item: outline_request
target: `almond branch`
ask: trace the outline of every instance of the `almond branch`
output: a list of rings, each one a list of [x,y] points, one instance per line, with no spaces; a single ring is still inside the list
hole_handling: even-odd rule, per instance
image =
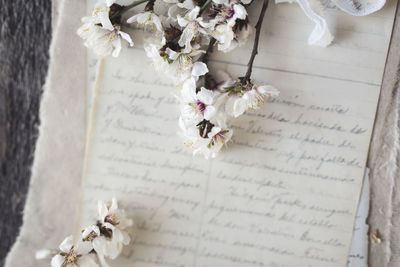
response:
[[[258,49],[260,36],[262,25],[265,15],[268,6],[269,0],[264,0],[261,12],[257,23],[255,27],[256,29],[256,33],[251,56],[247,66],[248,66],[246,74],[242,79],[243,82],[250,82],[250,80],[252,73],[253,65],[255,58],[258,53]]]

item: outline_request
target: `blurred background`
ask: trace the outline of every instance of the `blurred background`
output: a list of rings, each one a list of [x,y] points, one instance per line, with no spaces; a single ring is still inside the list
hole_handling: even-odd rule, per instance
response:
[[[0,214],[0,266],[4,266],[4,258],[17,237],[21,223],[24,205],[29,182],[36,139],[38,135],[39,113],[39,104],[43,86],[46,77],[49,57],[48,53],[51,38],[52,20],[52,0],[0,0]]]

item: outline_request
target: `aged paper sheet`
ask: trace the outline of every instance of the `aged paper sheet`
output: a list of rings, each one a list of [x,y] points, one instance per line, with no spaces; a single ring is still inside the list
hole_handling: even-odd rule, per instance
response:
[[[337,42],[328,49],[308,47],[305,41],[306,34],[312,27],[296,5],[272,6],[267,15],[261,47],[254,74],[255,80],[272,84],[281,90],[281,97],[272,100],[260,111],[249,113],[236,121],[233,128],[235,132],[234,141],[217,159],[208,161],[197,157],[193,158],[182,145],[177,133],[178,102],[172,95],[173,87],[163,75],[155,75],[138,42],[136,48],[125,50],[118,59],[106,59],[96,113],[93,121],[94,135],[90,141],[89,162],[84,193],[83,224],[95,216],[95,200],[117,196],[136,221],[135,242],[115,266],[346,266],[365,167],[367,153],[393,20],[393,0],[385,9],[369,17],[355,18],[335,10],[328,10]],[[234,76],[242,76],[250,49],[250,44],[233,53],[213,56],[212,67],[226,70]]]

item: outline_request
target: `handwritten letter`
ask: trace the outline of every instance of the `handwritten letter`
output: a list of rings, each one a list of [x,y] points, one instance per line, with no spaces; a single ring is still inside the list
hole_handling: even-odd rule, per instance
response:
[[[175,90],[165,77],[155,74],[141,48],[126,49],[118,59],[107,59],[94,124],[94,134],[89,155],[89,170],[86,179],[83,217],[87,220],[96,216],[95,201],[116,196],[136,221],[134,242],[114,266],[167,267],[263,267],[329,267],[346,266],[376,108],[393,19],[394,3],[390,0],[386,9],[369,17],[354,18],[334,9],[327,10],[330,22],[334,27],[336,42],[329,48],[308,47],[306,43],[307,34],[313,28],[297,5],[272,5],[268,12],[261,43],[261,50],[255,64],[254,79],[280,88],[281,96],[268,102],[261,110],[248,113],[233,123],[234,139],[218,158],[208,161],[200,157],[192,157],[183,145],[177,133],[178,102],[171,93]],[[226,69],[233,77],[243,75],[252,42],[233,53],[213,56],[212,68]]]

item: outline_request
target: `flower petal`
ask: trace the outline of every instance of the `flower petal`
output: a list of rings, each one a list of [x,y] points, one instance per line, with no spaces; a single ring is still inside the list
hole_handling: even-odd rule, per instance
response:
[[[112,56],[114,57],[118,57],[122,48],[121,39],[122,38],[117,38],[113,41],[113,45],[114,51],[113,49]]]
[[[82,239],[86,239],[90,234],[94,232],[98,237],[100,235],[100,231],[98,226],[96,225],[92,225],[87,227],[83,230],[82,235]]]
[[[206,120],[210,120],[215,115],[217,110],[216,109],[214,106],[208,106],[205,111],[204,113],[204,117]]]
[[[105,255],[107,249],[106,247],[106,243],[107,241],[105,237],[101,236],[99,237],[94,239],[92,243],[93,245],[93,249],[100,255]]]
[[[235,4],[234,7],[235,16],[236,18],[244,20],[246,18],[247,14],[246,8],[242,5],[238,4]]]
[[[192,77],[191,79],[187,79],[183,84],[181,92],[183,102],[186,103],[190,103],[195,101],[196,99],[196,83],[194,79]]]
[[[242,115],[248,109],[248,105],[246,100],[242,98],[238,98],[234,103],[233,110],[233,116],[236,118]]]
[[[100,12],[99,14],[99,18],[103,28],[104,28],[111,31],[115,29],[114,28],[111,22],[109,17],[109,13],[107,12]]]
[[[192,74],[193,76],[198,77],[204,75],[209,72],[207,65],[203,62],[195,62],[193,65]]]
[[[151,20],[156,27],[157,30],[159,31],[163,31],[163,29],[161,21],[159,17],[160,16],[158,16],[152,12],[151,13]]]
[[[207,105],[211,105],[214,101],[214,95],[213,91],[207,89],[203,87],[202,87],[200,91],[197,94],[197,99],[201,101],[202,102]]]
[[[102,254],[98,254],[98,258],[100,263],[102,267],[110,267],[110,266],[105,259],[104,255]]]
[[[106,0],[106,3],[108,7],[109,7],[115,3],[115,0]]]
[[[127,23],[133,23],[137,21],[138,21],[138,17],[142,14],[137,14],[127,19]]]
[[[94,259],[92,255],[86,255],[84,256],[79,258],[79,266],[84,267],[99,267],[99,266]],[[103,267],[105,267],[104,264]]]
[[[134,44],[129,34],[125,33],[126,32],[119,31],[119,33],[123,39],[127,41],[131,47],[132,46],[134,45]]]
[[[103,222],[105,217],[108,215],[108,209],[105,203],[101,200],[99,200],[98,203],[98,212],[100,221]]]
[[[64,258],[64,257],[58,254],[59,255],[56,255],[52,258],[51,263],[51,267],[61,267],[63,264],[65,259]]]
[[[189,18],[189,20],[195,20],[198,16],[200,11],[200,7],[199,6],[195,6],[195,8],[190,11],[187,15],[187,18]]]
[[[68,253],[71,249],[73,246],[73,238],[72,236],[68,236],[68,237],[64,239],[62,243],[61,243],[59,247],[62,252]]]
[[[86,241],[78,241],[75,250],[77,254],[81,255],[85,255],[89,253],[93,249],[92,242]]]
[[[280,92],[275,87],[268,85],[261,85],[263,86],[258,86],[257,89],[258,92],[263,95],[275,96],[279,96]]]

